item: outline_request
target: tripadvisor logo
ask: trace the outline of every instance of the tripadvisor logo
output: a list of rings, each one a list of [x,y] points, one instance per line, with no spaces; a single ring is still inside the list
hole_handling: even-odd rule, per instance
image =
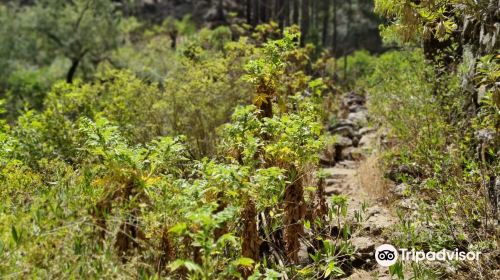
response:
[[[395,264],[398,258],[398,252],[395,247],[389,244],[383,244],[376,248],[375,255],[375,259],[379,265],[387,267],[392,265]]]
[[[376,248],[375,253],[375,259],[379,265],[386,267],[390,266],[396,263],[399,258],[403,261],[413,261],[417,262],[426,260],[429,261],[437,261],[454,260],[459,261],[470,260],[468,261],[478,260],[481,252],[470,252],[458,251],[458,249],[451,251],[443,249],[439,251],[435,252],[431,251],[426,252],[422,251],[417,251],[414,249],[409,250],[407,249],[399,249],[399,252],[393,245],[387,244],[383,244]]]

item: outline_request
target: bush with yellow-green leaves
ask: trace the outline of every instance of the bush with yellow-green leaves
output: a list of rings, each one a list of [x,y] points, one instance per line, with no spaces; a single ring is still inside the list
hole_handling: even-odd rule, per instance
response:
[[[320,79],[314,80],[302,72],[307,50],[298,46],[300,34],[293,28],[286,31],[282,39],[268,41],[258,47],[242,36],[237,42],[226,42],[214,57],[208,57],[203,48],[199,54],[178,57],[179,68],[168,74],[163,83],[149,82],[130,71],[107,70],[93,82],[57,83],[49,92],[40,111],[31,110],[21,114],[13,125],[2,121],[0,163],[0,198],[3,202],[0,207],[0,274],[7,277],[70,278],[155,278],[188,279],[275,278],[284,273],[307,278],[325,273],[325,269],[340,275],[342,269],[320,259],[327,247],[328,233],[327,215],[340,214],[334,210],[314,211],[317,202],[325,206],[324,192],[314,190],[323,182],[316,175],[319,153],[323,147],[323,127],[322,96],[325,88]],[[298,272],[299,237],[309,238],[317,251],[315,264]],[[232,106],[247,99],[253,103],[237,107],[232,113]],[[285,83],[293,78],[302,78],[293,85]],[[305,227],[314,232],[304,235]],[[230,122],[223,123],[231,113]],[[336,253],[330,249],[330,258]]]

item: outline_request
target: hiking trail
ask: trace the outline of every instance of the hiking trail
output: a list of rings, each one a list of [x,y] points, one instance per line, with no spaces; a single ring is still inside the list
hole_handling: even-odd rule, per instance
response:
[[[342,97],[341,104],[341,110],[337,123],[329,127],[330,134],[337,135],[336,143],[331,147],[329,157],[322,156],[323,169],[326,174],[326,193],[328,197],[335,195],[345,195],[348,199],[348,206],[347,219],[341,223],[351,225],[352,229],[349,241],[356,249],[355,258],[352,269],[344,279],[391,279],[388,269],[377,264],[374,258],[375,247],[388,242],[390,232],[393,225],[397,222],[397,218],[388,205],[387,200],[388,183],[384,178],[379,167],[378,150],[381,140],[376,129],[368,126],[368,115],[365,96],[350,91]],[[358,217],[361,212],[361,219]]]

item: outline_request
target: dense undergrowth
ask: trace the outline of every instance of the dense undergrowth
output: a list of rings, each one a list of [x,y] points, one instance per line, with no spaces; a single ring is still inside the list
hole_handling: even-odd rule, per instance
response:
[[[400,222],[394,230],[392,242],[401,248],[413,248],[426,251],[450,250],[479,251],[484,255],[476,262],[458,263],[406,263],[392,267],[391,272],[401,279],[405,274],[402,270],[411,271],[414,278],[425,279],[457,278],[462,279],[493,279],[498,277],[499,250],[498,245],[499,224],[500,164],[500,91],[499,87],[500,71],[498,51],[498,30],[485,27],[498,25],[498,4],[493,1],[481,1],[475,2],[459,1],[451,3],[444,1],[397,1],[377,0],[375,10],[388,18],[390,23],[382,28],[382,33],[387,41],[400,47],[398,51],[390,51],[375,58],[362,51],[347,57],[351,76],[350,87],[367,92],[373,124],[382,128],[384,138],[382,142],[386,176],[396,184],[401,197],[392,203],[397,206]]]
[[[160,26],[149,26],[131,18],[123,18],[111,11],[107,1],[93,1],[93,6],[65,6],[54,0],[30,7],[0,5],[0,37],[13,39],[0,44],[0,148],[0,278],[39,278],[242,279],[323,279],[347,276],[356,250],[348,240],[354,228],[343,222],[348,208],[346,196],[333,196],[328,203],[324,193],[325,177],[319,170],[319,154],[336,139],[325,136],[324,124],[334,123],[336,93],[353,90],[367,95],[372,121],[382,131],[385,175],[404,190],[402,198],[393,201],[400,219],[389,241],[400,247],[437,251],[441,249],[481,251],[484,257],[477,263],[452,263],[444,265],[424,263],[398,264],[390,269],[395,277],[403,278],[403,270],[410,271],[417,280],[451,277],[493,279],[498,268],[498,233],[500,180],[499,131],[500,127],[499,56],[494,52],[495,43],[472,36],[464,46],[456,31],[460,16],[476,22],[491,21],[490,8],[477,4],[448,11],[447,1],[377,1],[377,10],[392,20],[383,31],[387,39],[399,41],[394,49],[376,57],[362,51],[337,60],[312,45],[300,46],[300,33],[296,25],[280,31],[274,22],[255,27],[236,25],[197,30],[187,17],[177,20],[168,17]],[[58,43],[59,38],[70,38],[67,44]]]
[[[478,274],[487,275],[498,268],[497,257],[498,249],[495,239],[498,232],[495,200],[491,196],[490,186],[498,173],[498,145],[492,133],[498,133],[498,107],[492,100],[494,90],[488,91],[481,101],[481,108],[476,117],[468,117],[462,112],[468,98],[461,92],[459,84],[459,74],[452,73],[437,78],[433,68],[424,63],[424,56],[420,50],[404,52],[393,52],[387,53],[371,61],[371,73],[360,82],[370,94],[370,108],[375,121],[389,129],[385,141],[387,176],[402,187],[406,205],[399,212],[401,222],[394,235],[394,243],[403,248],[437,251],[443,249],[454,250],[479,251],[483,252],[483,258],[477,263],[469,263],[469,266],[454,264],[454,270],[466,270],[469,276]],[[440,278],[451,272],[443,266],[439,267],[412,263],[413,271],[418,278]],[[483,133],[490,133],[485,139]]]
[[[500,70],[497,57],[486,55],[477,61],[473,82],[481,95],[473,113],[468,109],[471,105],[470,95],[464,93],[463,83],[472,62],[465,60],[452,71],[445,71],[428,63],[421,49],[412,48],[401,51],[390,51],[378,57],[372,57],[363,52],[356,53],[348,58],[355,69],[352,73],[357,79],[351,86],[367,92],[374,125],[381,126],[385,138],[382,143],[386,177],[397,184],[403,196],[402,201],[396,200],[400,222],[395,229],[391,242],[402,248],[413,248],[426,251],[452,250],[479,251],[484,254],[478,262],[441,264],[423,263],[406,263],[404,268],[396,266],[391,272],[402,279],[404,270],[411,271],[417,279],[439,279],[452,276],[467,279],[479,277],[494,278],[498,270],[498,204],[499,142],[500,104],[498,100],[498,81]]]
[[[71,278],[158,277],[212,279],[278,277],[282,273],[309,278],[326,273],[334,275],[345,273],[334,261],[336,255],[353,251],[345,244],[337,249],[329,236],[331,224],[325,218],[344,214],[345,202],[341,197],[330,207],[326,203],[317,169],[319,153],[323,148],[322,124],[326,117],[323,96],[327,87],[320,78],[313,80],[303,71],[308,62],[309,48],[299,48],[300,35],[294,28],[286,30],[282,39],[261,42],[242,37],[237,41],[226,41],[218,29],[202,33],[173,54],[175,67],[162,83],[147,79],[129,70],[103,70],[92,82],[56,83],[44,99],[42,109],[22,111],[15,120],[3,121],[1,136],[1,198],[0,273],[7,277]],[[297,271],[293,265],[299,262],[300,237],[310,238],[316,261],[305,270]],[[236,108],[229,122],[223,125],[237,103],[248,104]],[[217,44],[203,43],[202,35],[211,37]]]

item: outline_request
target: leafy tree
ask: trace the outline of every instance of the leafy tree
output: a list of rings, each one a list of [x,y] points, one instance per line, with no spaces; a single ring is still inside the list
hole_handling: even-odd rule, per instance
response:
[[[118,26],[121,18],[120,14],[113,1],[105,0],[80,0],[68,2],[69,1],[49,0],[39,0],[36,5],[30,8],[26,8],[26,16],[25,20],[31,20],[33,24],[31,29],[43,39],[40,47],[47,52],[47,56],[54,56],[61,55],[71,61],[71,65],[66,75],[66,82],[71,83],[77,70],[80,65],[85,68],[92,68],[102,61],[108,58],[109,51],[117,47],[119,40]]]
[[[114,1],[105,0],[81,0],[73,1],[41,0],[29,5],[23,5],[14,3],[0,4],[0,34],[2,41],[0,48],[1,66],[0,90],[7,103],[8,116],[11,121],[21,112],[31,109],[41,109],[46,92],[58,79],[65,77],[66,81],[71,83],[77,73],[81,73],[81,77],[88,78],[93,75],[98,64],[108,59],[111,51],[121,44],[120,25],[121,16]]]

